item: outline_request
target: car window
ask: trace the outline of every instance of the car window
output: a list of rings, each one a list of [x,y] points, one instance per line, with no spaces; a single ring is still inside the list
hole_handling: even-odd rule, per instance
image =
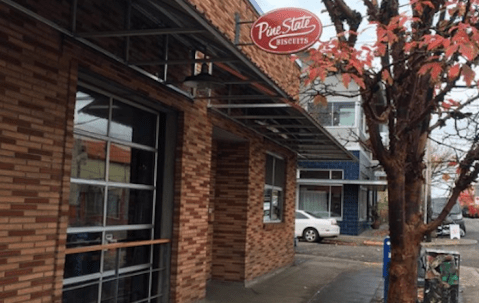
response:
[[[461,213],[461,210],[459,204],[456,203],[453,207],[451,211],[451,214],[457,214]]]
[[[321,215],[316,214],[318,213],[314,213],[307,211],[303,211],[306,213],[311,216],[315,218],[320,218],[318,219],[322,218]]]
[[[298,212],[296,212],[296,219],[308,219],[308,217]]]
[[[436,202],[432,204],[433,213],[435,214],[439,214],[443,209],[446,204],[447,200],[441,200]],[[461,213],[461,209],[458,203],[456,203],[451,210],[450,214],[457,214]]]

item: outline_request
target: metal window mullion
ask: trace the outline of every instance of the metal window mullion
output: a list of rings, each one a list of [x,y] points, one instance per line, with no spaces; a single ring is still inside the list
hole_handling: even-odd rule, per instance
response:
[[[158,164],[159,134],[160,116],[158,113],[156,116],[156,129],[155,148],[157,151],[155,154],[154,177],[154,184],[156,189],[156,187],[158,180]],[[153,225],[151,231],[151,239],[155,239],[156,216],[157,194],[157,190],[155,189],[153,190],[152,220]],[[149,280],[148,293],[148,297],[150,297],[152,292],[152,288],[153,272],[152,273],[154,257],[153,259],[154,251],[154,245],[150,245],[150,263]]]
[[[78,4],[78,0],[73,0],[72,3],[71,11],[72,15],[72,18],[71,23],[72,21],[71,27],[71,31],[74,36],[76,33],[76,28],[77,16]]]
[[[112,143],[117,144],[123,145],[129,147],[152,152],[157,152],[157,149],[153,147],[136,143],[134,142],[121,140],[121,139],[112,138],[104,135],[97,134],[82,130],[74,130],[74,135],[91,138],[99,140],[107,141],[111,141]]]
[[[105,167],[105,182],[104,186],[105,190],[104,194],[103,217],[103,221],[102,240],[102,244],[106,244],[105,242],[106,236],[106,232],[105,228],[106,226],[108,195],[109,166],[110,150],[110,141],[109,139],[111,123],[112,115],[112,106],[113,100],[110,96],[109,103],[109,111],[107,125],[107,135],[105,139],[106,141],[105,162],[106,160]],[[100,269],[101,274],[99,284],[98,302],[101,302],[101,299],[103,283],[105,254],[105,250],[101,250]]]
[[[146,190],[154,190],[157,188],[156,187],[152,185],[136,184],[132,183],[110,182],[103,181],[97,180],[92,180],[75,178],[71,178],[71,183],[87,185],[104,186],[114,187],[121,188],[129,189]]]
[[[164,52],[165,50],[165,54],[164,58],[166,62],[168,62],[169,52],[169,36],[171,35],[166,35],[165,38],[165,47]],[[167,81],[168,63],[164,64],[164,77],[163,81]],[[160,39],[161,39],[161,37],[157,38]]]
[[[332,186],[329,186],[329,192],[328,207],[328,211],[330,218],[331,216],[331,209],[332,193]]]
[[[152,228],[153,224],[136,224],[134,225],[118,225],[102,227],[100,226],[78,227],[67,228],[67,233],[71,233],[90,232],[100,232],[104,231],[107,232],[122,231],[139,230],[148,229]]]
[[[86,88],[101,94],[105,96],[122,102],[132,106],[139,109],[150,113],[157,114],[158,110],[153,109],[140,103],[134,102],[117,95],[110,92],[89,84],[87,83],[81,82],[81,80],[79,80],[79,86]]]
[[[67,278],[63,280],[63,285],[68,285],[72,284],[79,283],[89,280],[98,279],[100,278],[101,274],[99,271],[98,273],[90,274],[82,276],[76,277]],[[67,290],[75,289],[81,287],[93,285],[96,283],[98,283],[98,281],[94,282],[91,282],[86,284],[82,284],[77,287],[73,287]]]
[[[125,23],[126,21],[125,28],[126,30],[130,30],[131,28],[131,19],[132,5],[131,0],[128,0],[127,7],[127,12],[125,18]],[[130,36],[126,36],[125,51],[125,62],[129,62],[130,41]]]

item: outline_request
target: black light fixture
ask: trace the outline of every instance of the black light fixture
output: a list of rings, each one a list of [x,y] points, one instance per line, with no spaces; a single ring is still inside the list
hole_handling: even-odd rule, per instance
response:
[[[209,89],[217,88],[223,86],[222,80],[212,75],[208,72],[209,67],[207,63],[202,63],[201,67],[201,71],[199,74],[186,77],[183,83],[185,86],[193,88],[204,89],[206,88]]]

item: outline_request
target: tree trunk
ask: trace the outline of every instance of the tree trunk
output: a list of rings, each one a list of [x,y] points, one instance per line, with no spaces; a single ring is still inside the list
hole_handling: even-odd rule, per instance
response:
[[[417,228],[417,221],[415,220],[406,223],[406,218],[408,215],[406,209],[411,209],[411,207],[406,207],[406,203],[419,203],[418,197],[415,201],[406,201],[406,197],[412,198],[406,192],[406,179],[404,169],[397,168],[388,174],[389,221],[391,238],[391,257],[389,275],[388,303],[415,303],[417,300],[417,264],[420,247],[420,243],[422,238],[421,230]]]
[[[389,276],[388,303],[416,303],[418,294],[417,291],[417,262],[420,248],[419,244],[415,239],[413,230],[411,234],[404,237],[404,245],[395,248],[392,253],[390,267]]]

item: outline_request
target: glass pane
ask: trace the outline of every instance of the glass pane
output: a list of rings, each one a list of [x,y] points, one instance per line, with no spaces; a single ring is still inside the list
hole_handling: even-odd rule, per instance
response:
[[[93,252],[89,252],[74,254],[69,254],[65,256],[65,263],[64,278],[78,277],[99,272],[100,268],[101,251],[95,251]]]
[[[106,151],[106,142],[104,141],[79,136],[75,136],[75,139],[72,154],[72,166],[71,177],[94,180],[105,180],[105,171],[106,163],[105,159]]]
[[[282,188],[284,187],[285,177],[285,161],[281,160],[282,159],[275,158],[275,167],[274,186],[280,187]]]
[[[332,179],[343,179],[343,172],[341,171],[333,171],[331,172],[332,176]]]
[[[128,303],[137,301],[148,297],[149,281],[149,274],[142,274],[133,276],[121,278],[120,279],[107,282],[103,283],[102,288],[102,297],[101,302],[110,303]]]
[[[67,248],[82,247],[96,245],[101,245],[102,243],[101,238],[102,240],[102,236],[101,232],[96,232],[92,233],[86,232],[82,232],[80,233],[71,233],[67,235],[67,241],[66,246]]]
[[[272,190],[270,189],[265,189],[264,192],[264,200],[263,207],[264,215],[263,219],[265,222],[270,221],[271,215],[271,210]]]
[[[150,263],[150,250],[151,246],[145,245],[147,246],[129,247],[131,248],[114,249],[106,251],[104,257],[104,271],[120,269],[126,267]]]
[[[277,190],[273,190],[271,200],[272,198],[271,207],[271,219],[272,221],[276,221],[281,220],[282,216],[282,191]]]
[[[334,105],[333,120],[333,125],[338,126],[354,126],[355,124],[355,104],[352,102],[347,102],[343,103],[335,103]]]
[[[107,131],[109,112],[109,98],[100,94],[91,91],[86,89],[80,88],[76,95],[75,111],[74,118],[74,126],[76,130],[82,130],[102,135],[106,135]]]
[[[298,207],[303,210],[308,211],[320,217],[329,217],[329,209],[328,204],[329,196],[329,186],[301,186],[300,189],[299,203]]]
[[[112,120],[110,132],[111,137],[148,146],[155,147],[156,137],[157,115],[126,104],[115,100],[113,103],[113,107]]]
[[[108,240],[106,242],[112,243],[125,242],[137,241],[150,240],[151,238],[151,230],[149,229],[143,229],[141,230],[128,230],[112,231],[108,231],[107,230],[105,238]]]
[[[120,249],[114,249],[105,251],[104,258],[104,271],[113,270],[125,267],[149,263],[150,250],[150,246],[146,245],[147,246],[142,246]],[[107,232],[105,236],[106,243],[112,243],[127,242],[149,240],[151,239],[151,230],[125,230],[119,231]]]
[[[298,219],[307,219],[309,218],[304,215],[300,213],[296,212],[296,214],[295,218]]]
[[[147,224],[152,224],[153,202],[153,191],[121,188],[109,188],[107,206],[107,225]]]
[[[266,155],[266,159],[265,178],[265,184],[272,185],[273,185],[273,157],[270,155]]]
[[[332,186],[331,189],[331,217],[341,217],[342,211],[342,187],[340,186]]]
[[[154,152],[147,151],[120,145],[116,144],[111,144],[110,155],[109,180],[117,182],[143,184],[152,185],[154,180],[155,154]]]
[[[301,170],[300,173],[300,178],[311,179],[329,179],[330,177],[330,172],[329,170],[325,171],[316,171],[312,170],[312,171],[305,170]]]
[[[327,126],[331,126],[332,124],[332,105],[333,104],[329,103],[325,106],[320,104],[317,105],[311,104],[309,110],[312,116],[317,118],[322,125]]]
[[[102,186],[86,185],[71,183],[70,189],[69,212],[69,227],[101,226],[103,223],[103,211],[104,189]]]
[[[99,283],[97,279],[95,282],[98,284],[81,287],[81,283],[66,286],[63,292],[63,302],[74,303],[94,303],[98,302],[98,293]]]

